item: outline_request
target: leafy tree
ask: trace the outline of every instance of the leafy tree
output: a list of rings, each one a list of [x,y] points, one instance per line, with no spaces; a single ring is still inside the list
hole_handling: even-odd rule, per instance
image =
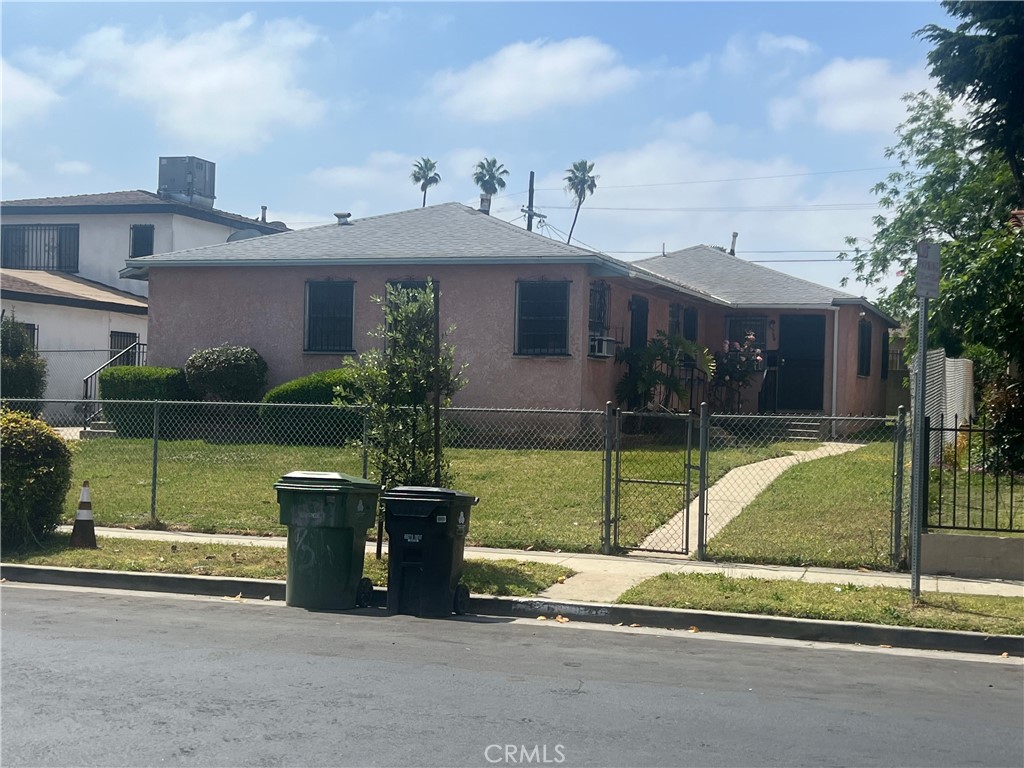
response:
[[[923,92],[904,96],[909,115],[897,130],[898,143],[886,150],[885,157],[896,160],[900,167],[872,188],[885,212],[874,217],[876,232],[869,244],[846,238],[852,250],[839,256],[851,260],[857,280],[872,286],[895,269],[903,279],[881,299],[882,306],[895,316],[910,320],[917,308],[915,293],[916,243],[924,238],[940,243],[942,248],[940,298],[932,304],[931,343],[941,343],[950,354],[959,354],[964,344],[979,344],[994,350],[1006,361],[1021,361],[1024,350],[1019,329],[1024,328],[1024,304],[1019,300],[1024,290],[1024,237],[1008,223],[1014,202],[1015,182],[1004,154],[990,149],[971,150],[970,127],[952,116],[950,100]]]
[[[715,361],[708,350],[676,334],[671,335],[659,330],[643,347],[634,348],[630,347],[621,348],[616,355],[617,362],[628,364],[626,372],[615,387],[615,396],[619,403],[630,409],[655,408],[665,411],[670,411],[684,401],[687,396],[683,362],[687,356],[696,361],[696,365],[708,375],[714,374]]]
[[[581,207],[588,194],[592,195],[596,189],[599,176],[593,175],[594,163],[584,160],[575,161],[570,168],[566,169],[567,174],[564,178],[566,185],[565,190],[573,195],[576,201],[576,208],[572,224],[567,239],[567,243],[571,242],[572,234],[576,224]]]
[[[435,394],[439,389],[441,407],[449,406],[452,396],[464,385],[463,370],[454,364],[454,347],[444,340],[452,328],[439,339],[440,355],[435,359],[434,291],[432,281],[423,289],[411,289],[388,285],[386,296],[372,298],[383,310],[384,320],[371,335],[381,341],[381,347],[371,349],[345,364],[355,371],[350,381],[338,388],[335,405],[346,406],[354,403],[365,406],[370,458],[379,473],[381,485],[388,487],[405,484],[451,486],[454,480],[445,457],[434,455]]]
[[[4,398],[17,398],[40,399],[44,395],[47,377],[47,363],[34,348],[33,340],[23,324],[11,317],[5,318],[0,323],[0,358],[3,392]],[[38,411],[37,405],[33,410]]]
[[[485,195],[491,196],[506,187],[505,177],[510,173],[502,164],[497,162],[496,158],[485,158],[476,164],[473,180]]]
[[[932,76],[938,80],[940,91],[953,98],[965,97],[973,106],[970,138],[983,149],[1002,152],[1015,180],[1017,203],[1024,206],[1024,2],[987,2],[956,0],[944,0],[942,4],[946,11],[961,22],[953,31],[931,23],[916,33],[935,45],[928,57]]]
[[[426,157],[422,157],[418,161],[414,163],[412,172],[410,178],[414,184],[419,184],[423,195],[422,207],[425,207],[427,191],[430,187],[437,185],[441,181],[441,177],[437,170],[436,162]]]

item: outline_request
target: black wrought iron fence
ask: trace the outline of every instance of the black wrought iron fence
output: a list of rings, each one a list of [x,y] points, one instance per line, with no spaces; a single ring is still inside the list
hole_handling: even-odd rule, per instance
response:
[[[1019,455],[1020,446],[1024,446],[1024,435],[1020,430],[994,429],[980,422],[953,420],[951,424],[941,416],[936,420],[929,420],[927,427],[932,456],[927,479],[928,512],[926,523],[927,528],[1001,532],[1024,532],[1024,477],[1018,468],[1024,463],[1024,456]]]

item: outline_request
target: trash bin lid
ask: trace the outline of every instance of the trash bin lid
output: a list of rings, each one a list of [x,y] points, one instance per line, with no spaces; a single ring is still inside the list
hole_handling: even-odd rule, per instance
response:
[[[346,490],[351,490],[380,492],[380,486],[374,482],[358,477],[335,472],[309,471],[294,471],[285,475],[274,485],[275,489],[339,491]]]
[[[408,500],[412,499],[426,501],[449,502],[460,498],[464,504],[468,501],[473,506],[480,500],[471,494],[465,493],[457,490],[437,487],[415,486],[398,486],[388,490],[382,495],[382,499]]]

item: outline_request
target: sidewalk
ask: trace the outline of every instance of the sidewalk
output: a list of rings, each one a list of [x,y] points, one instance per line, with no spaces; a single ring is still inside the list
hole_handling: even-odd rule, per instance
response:
[[[570,568],[578,574],[538,595],[549,600],[606,603],[612,603],[624,592],[636,584],[664,573],[720,573],[734,578],[786,579],[816,583],[853,584],[863,586],[883,586],[910,589],[910,574],[874,571],[700,562],[678,556],[635,552],[626,556],[466,547],[465,559],[516,560],[553,563]],[[96,527],[97,537],[128,538],[162,541],[183,541],[276,547],[285,547],[287,538],[143,530]],[[921,576],[921,591],[1024,597],[1024,581],[984,580],[937,576]],[[375,556],[376,542],[367,542],[367,557]],[[60,530],[70,532],[70,526],[63,526]]]

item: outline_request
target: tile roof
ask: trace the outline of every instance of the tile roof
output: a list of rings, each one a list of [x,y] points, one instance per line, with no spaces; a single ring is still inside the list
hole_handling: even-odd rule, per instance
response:
[[[766,307],[777,306],[793,307],[806,306],[811,307],[834,306],[834,300],[846,301],[859,299],[852,294],[826,287],[752,263],[712,247],[701,245],[633,262],[638,265],[662,277],[694,290],[708,293],[734,306]]]
[[[166,209],[166,213],[174,213],[206,219],[214,218],[235,226],[244,225],[238,228],[255,228],[269,232],[286,230],[275,224],[200,205],[165,197],[143,190],[129,190],[116,192],[0,201],[0,211],[10,214],[103,213],[108,209],[137,208],[150,212]]]
[[[122,308],[126,311],[145,311],[148,305],[146,298],[63,272],[36,270],[8,269],[0,269],[0,288],[4,295],[19,294],[45,299],[54,299],[114,305]]]
[[[626,269],[627,265],[603,254],[569,245],[526,230],[458,203],[447,203],[427,207],[351,220],[348,224],[333,224],[134,259],[129,264],[129,269],[179,265],[284,264],[415,262],[431,261],[450,263],[491,263],[537,261],[579,261],[600,262]]]

